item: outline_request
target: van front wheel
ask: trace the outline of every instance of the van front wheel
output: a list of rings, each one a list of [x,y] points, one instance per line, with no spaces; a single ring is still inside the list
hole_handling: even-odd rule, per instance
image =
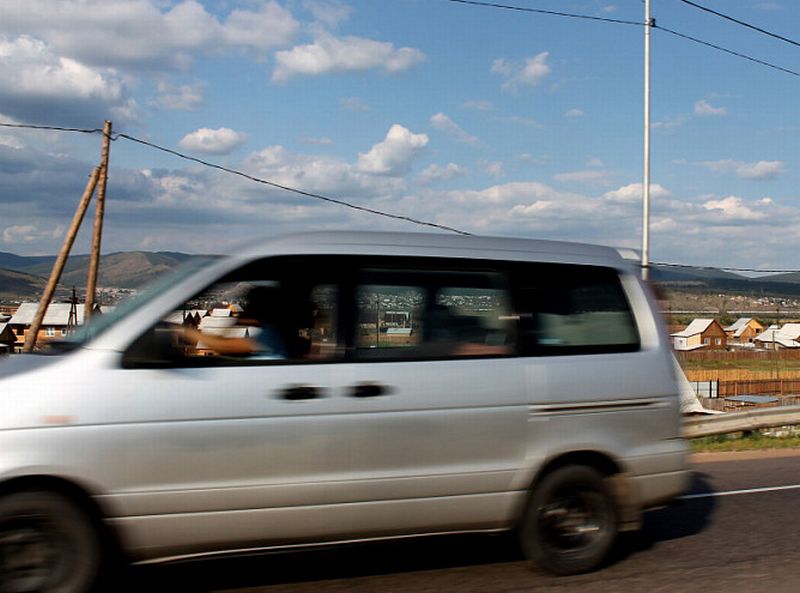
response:
[[[587,572],[599,566],[608,555],[617,535],[617,509],[614,497],[608,485],[601,474],[593,468],[577,465],[569,465],[555,470],[545,476],[535,488],[520,528],[520,536],[524,551],[535,566],[542,570],[559,575],[569,575]]]
[[[83,593],[89,590],[95,581],[100,568],[100,548],[97,533],[90,520],[82,510],[66,498],[56,493],[36,490],[10,494],[0,498],[0,593]]]

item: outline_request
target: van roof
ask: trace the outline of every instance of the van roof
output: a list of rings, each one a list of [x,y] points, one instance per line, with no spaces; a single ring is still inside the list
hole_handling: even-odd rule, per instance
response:
[[[616,267],[628,266],[618,250],[610,247],[578,243],[545,240],[433,233],[352,231],[322,231],[287,235],[248,245],[238,251],[239,256],[252,256],[276,254],[330,254],[427,256],[546,261],[565,263],[582,263],[603,264]]]

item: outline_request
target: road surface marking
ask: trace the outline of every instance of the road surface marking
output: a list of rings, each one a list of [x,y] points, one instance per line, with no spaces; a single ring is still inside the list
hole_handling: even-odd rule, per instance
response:
[[[747,489],[719,492],[715,492],[692,494],[684,495],[677,498],[680,500],[686,500],[737,495],[769,492],[800,489],[800,484],[796,484],[794,485],[778,486],[770,487]]]

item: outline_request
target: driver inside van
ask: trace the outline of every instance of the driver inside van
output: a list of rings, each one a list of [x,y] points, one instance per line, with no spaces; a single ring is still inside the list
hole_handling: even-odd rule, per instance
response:
[[[287,339],[279,323],[280,310],[278,289],[273,287],[255,286],[248,292],[240,315],[234,329],[244,330],[241,335],[230,335],[202,332],[192,327],[184,327],[183,333],[185,340],[196,345],[201,343],[216,354],[226,356],[236,356],[252,358],[279,359],[288,357]]]

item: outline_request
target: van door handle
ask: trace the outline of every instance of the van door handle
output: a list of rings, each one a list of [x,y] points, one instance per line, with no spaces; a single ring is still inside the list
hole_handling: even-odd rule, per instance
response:
[[[351,397],[360,398],[376,397],[388,394],[390,390],[387,386],[376,383],[361,383],[352,387],[350,394]]]
[[[297,385],[287,388],[280,393],[280,397],[286,400],[293,401],[316,399],[322,397],[322,390],[317,387],[309,385]]]

